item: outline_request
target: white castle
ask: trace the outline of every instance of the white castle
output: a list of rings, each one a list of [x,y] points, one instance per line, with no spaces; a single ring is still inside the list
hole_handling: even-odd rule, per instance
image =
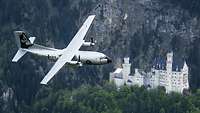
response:
[[[151,88],[156,88],[159,86],[165,87],[166,91],[166,93],[174,92],[183,93],[184,89],[187,90],[189,89],[188,74],[188,67],[185,61],[184,62],[183,67],[179,70],[177,67],[175,71],[173,69],[173,52],[167,54],[167,58],[166,65],[165,67],[159,68],[162,67],[158,64],[152,68],[150,72],[145,73],[145,72],[138,69],[135,69],[135,72],[132,76],[131,73],[131,65],[129,62],[129,58],[124,58],[124,63],[122,64],[122,68],[117,68],[115,72],[111,73],[110,74],[110,81],[114,82],[115,83],[117,87],[119,87],[126,84],[126,85],[130,85],[147,86]]]

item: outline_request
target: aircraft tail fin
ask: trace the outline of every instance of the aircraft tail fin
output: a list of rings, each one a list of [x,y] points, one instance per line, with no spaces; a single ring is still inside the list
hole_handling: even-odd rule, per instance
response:
[[[32,37],[28,38],[28,37],[24,31],[14,31],[14,33],[16,40],[18,48],[25,48],[26,49],[33,45],[35,38],[36,37]]]
[[[12,62],[16,62],[26,54],[28,52],[24,49],[27,49],[32,46],[34,45],[35,37],[32,37],[28,38],[28,37],[24,31],[14,31],[14,33],[16,41],[18,48],[19,48],[17,52],[12,60]]]
[[[17,52],[12,60],[12,62],[16,62],[21,58],[28,52],[20,48]]]

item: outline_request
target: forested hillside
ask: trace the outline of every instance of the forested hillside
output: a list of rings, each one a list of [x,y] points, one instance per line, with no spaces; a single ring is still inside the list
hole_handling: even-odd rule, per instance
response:
[[[39,113],[50,112],[54,113],[73,112],[85,112],[92,113],[96,112],[131,113],[199,113],[200,105],[199,101],[200,97],[199,91],[200,85],[200,15],[200,0],[57,0],[20,0],[16,1],[10,0],[0,0],[0,67],[0,112],[6,113],[17,113],[26,112]],[[93,36],[97,42],[97,46],[90,48],[82,48],[88,50],[94,50],[102,52],[113,58],[113,64],[102,66],[86,66],[78,68],[64,67],[53,79],[48,86],[43,86],[39,84],[42,79],[54,63],[50,61],[46,58],[28,54],[21,60],[17,63],[12,63],[11,60],[17,50],[13,33],[16,30],[23,30],[29,33],[29,36],[36,36],[36,43],[52,47],[61,48],[65,48],[89,14],[95,14],[96,18],[86,38],[88,40]],[[119,67],[123,57],[128,56],[131,58],[132,68],[138,67],[148,71],[151,67],[155,57],[164,57],[168,51],[174,51],[176,62],[181,62],[185,59],[189,66],[191,94],[187,96],[176,94],[164,94],[162,90],[157,90],[148,91],[143,88],[123,88],[118,91],[111,85],[104,86],[109,77],[109,72],[114,70],[115,67]]]
[[[183,96],[179,94],[172,93],[170,94],[166,94],[164,89],[160,88],[153,90],[147,90],[144,88],[139,88],[135,86],[133,87],[123,87],[119,90],[116,89],[114,85],[110,84],[106,84],[101,87],[100,86],[96,86],[84,85],[72,91],[67,89],[63,90],[59,90],[55,93],[52,88],[47,88],[43,90],[39,91],[34,102],[31,105],[31,107],[25,105],[22,112],[45,113],[50,113],[48,112],[57,113],[139,113],[195,113],[200,113],[199,107],[200,108],[199,102],[200,96],[200,92],[199,90],[192,95],[188,96]]]

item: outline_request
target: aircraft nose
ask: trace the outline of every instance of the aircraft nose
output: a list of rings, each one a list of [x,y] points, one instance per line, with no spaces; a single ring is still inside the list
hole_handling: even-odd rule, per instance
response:
[[[108,57],[106,57],[107,61],[107,63],[112,63],[112,59]]]

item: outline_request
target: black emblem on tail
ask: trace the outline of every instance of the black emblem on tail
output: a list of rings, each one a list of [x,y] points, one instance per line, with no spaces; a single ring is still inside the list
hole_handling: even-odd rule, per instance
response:
[[[19,36],[20,40],[21,48],[27,48],[33,45],[30,41],[27,36],[23,31]]]

